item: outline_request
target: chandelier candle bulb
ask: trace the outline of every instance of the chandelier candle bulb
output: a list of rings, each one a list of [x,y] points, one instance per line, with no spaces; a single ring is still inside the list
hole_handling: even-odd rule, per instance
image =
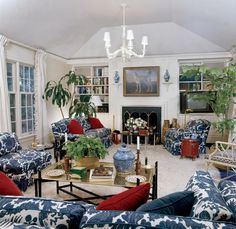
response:
[[[141,137],[137,136],[137,150],[140,150],[140,138]]]
[[[143,36],[142,39],[142,45],[144,46],[148,45],[148,37],[147,36]]]

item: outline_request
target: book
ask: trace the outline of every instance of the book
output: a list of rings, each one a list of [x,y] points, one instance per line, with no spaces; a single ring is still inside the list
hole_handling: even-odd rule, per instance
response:
[[[94,168],[96,169],[91,169],[90,172],[90,179],[114,179],[114,168],[112,167],[105,166],[101,165],[101,166]]]

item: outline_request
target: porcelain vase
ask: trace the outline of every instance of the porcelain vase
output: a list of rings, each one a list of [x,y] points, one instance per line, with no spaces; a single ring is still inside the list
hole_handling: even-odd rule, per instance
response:
[[[118,173],[129,173],[133,171],[134,170],[134,166],[135,156],[133,152],[129,148],[126,144],[122,144],[121,146],[116,152],[113,157],[114,161],[114,165]]]

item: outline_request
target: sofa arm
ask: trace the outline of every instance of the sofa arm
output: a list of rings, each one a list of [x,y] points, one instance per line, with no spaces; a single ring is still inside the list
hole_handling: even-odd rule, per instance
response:
[[[0,219],[18,223],[26,224],[31,225],[46,226],[54,228],[79,228],[79,224],[83,214],[86,208],[83,206],[85,202],[77,202],[59,201],[40,198],[24,197],[4,196],[0,196]]]
[[[164,215],[154,213],[150,213],[127,211],[111,211],[105,210],[99,211],[94,208],[89,208],[84,214],[81,220],[80,228],[111,228],[116,227],[123,228],[123,226],[130,228],[159,228],[163,229],[163,228],[167,229],[180,228],[192,228],[199,229],[206,228],[211,229],[224,228],[231,229],[235,228],[236,224],[232,223],[202,220],[194,218],[189,217],[185,217]]]

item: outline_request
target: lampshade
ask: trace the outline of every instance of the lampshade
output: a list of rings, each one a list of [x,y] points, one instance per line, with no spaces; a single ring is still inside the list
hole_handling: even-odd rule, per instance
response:
[[[90,101],[90,103],[94,104],[95,107],[100,106],[102,106],[102,104],[101,100],[99,96],[91,96]]]

